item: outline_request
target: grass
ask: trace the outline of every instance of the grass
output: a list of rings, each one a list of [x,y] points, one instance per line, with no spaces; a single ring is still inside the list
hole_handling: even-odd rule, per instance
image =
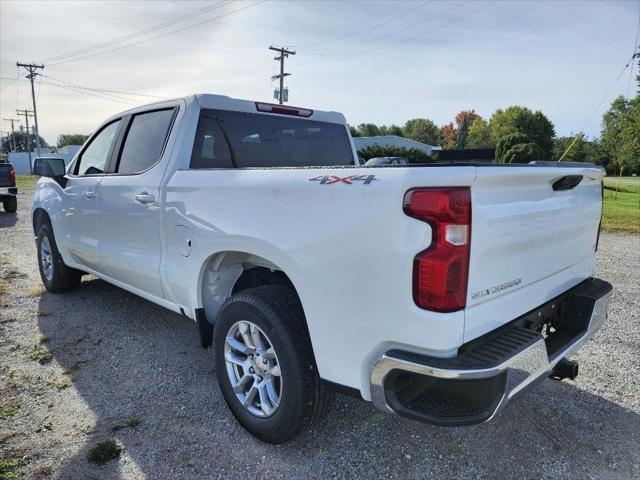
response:
[[[40,177],[29,175],[16,175],[16,185],[19,190],[24,189],[34,189],[37,181]]]
[[[119,457],[123,449],[113,439],[109,439],[100,442],[88,452],[87,459],[90,463],[94,463],[99,465],[103,465],[110,461]]]
[[[49,363],[52,359],[52,353],[45,347],[41,345],[37,344],[31,347],[27,352],[27,356],[30,360],[37,361],[42,365]]]
[[[640,177],[622,177],[618,185],[618,178],[610,177],[604,178],[604,201],[602,225],[602,229],[606,231],[623,231],[640,234]],[[618,189],[616,193],[616,185]]]
[[[20,460],[13,460],[2,458],[0,458],[0,480],[10,480],[17,479],[18,476],[15,470],[24,463]]]
[[[14,416],[21,407],[21,403],[18,399],[12,398],[11,399],[3,398],[0,402],[0,420],[6,420]],[[6,392],[2,391],[2,396],[5,398]]]
[[[123,424],[116,425],[112,427],[112,431],[115,432],[122,430],[126,428],[135,429],[142,423],[141,419],[135,417],[131,417],[123,422]]]

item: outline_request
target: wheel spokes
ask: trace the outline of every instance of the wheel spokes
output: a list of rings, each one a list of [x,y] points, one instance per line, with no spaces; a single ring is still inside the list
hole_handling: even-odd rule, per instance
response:
[[[255,350],[252,346],[248,345],[244,342],[232,336],[228,336],[226,339],[226,343],[233,349],[243,354],[247,355],[254,352]]]

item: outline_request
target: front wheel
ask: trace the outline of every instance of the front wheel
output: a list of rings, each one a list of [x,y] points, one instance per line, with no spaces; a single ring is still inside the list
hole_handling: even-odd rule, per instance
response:
[[[296,293],[290,288],[282,286],[262,286],[240,292],[227,300],[220,310],[214,329],[214,343],[218,382],[226,402],[234,415],[244,428],[261,440],[273,444],[280,444],[290,440],[323,418],[333,402],[333,388],[319,377],[304,319],[304,314]]]
[[[82,272],[67,266],[64,262],[58,250],[55,240],[51,224],[47,223],[40,228],[36,241],[37,248],[39,269],[42,281],[47,290],[54,293],[58,293],[68,291],[77,287],[81,280]]]

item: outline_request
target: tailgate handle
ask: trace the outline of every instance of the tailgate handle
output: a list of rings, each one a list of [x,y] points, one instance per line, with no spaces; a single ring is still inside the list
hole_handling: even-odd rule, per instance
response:
[[[554,191],[571,190],[580,183],[583,178],[583,175],[567,175],[555,181],[552,185]]]

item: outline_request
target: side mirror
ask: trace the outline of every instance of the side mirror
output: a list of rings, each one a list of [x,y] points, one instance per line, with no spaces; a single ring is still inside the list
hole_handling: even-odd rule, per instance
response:
[[[33,169],[33,175],[52,178],[64,188],[66,184],[66,169],[64,160],[62,158],[50,157],[39,157],[34,160]]]

